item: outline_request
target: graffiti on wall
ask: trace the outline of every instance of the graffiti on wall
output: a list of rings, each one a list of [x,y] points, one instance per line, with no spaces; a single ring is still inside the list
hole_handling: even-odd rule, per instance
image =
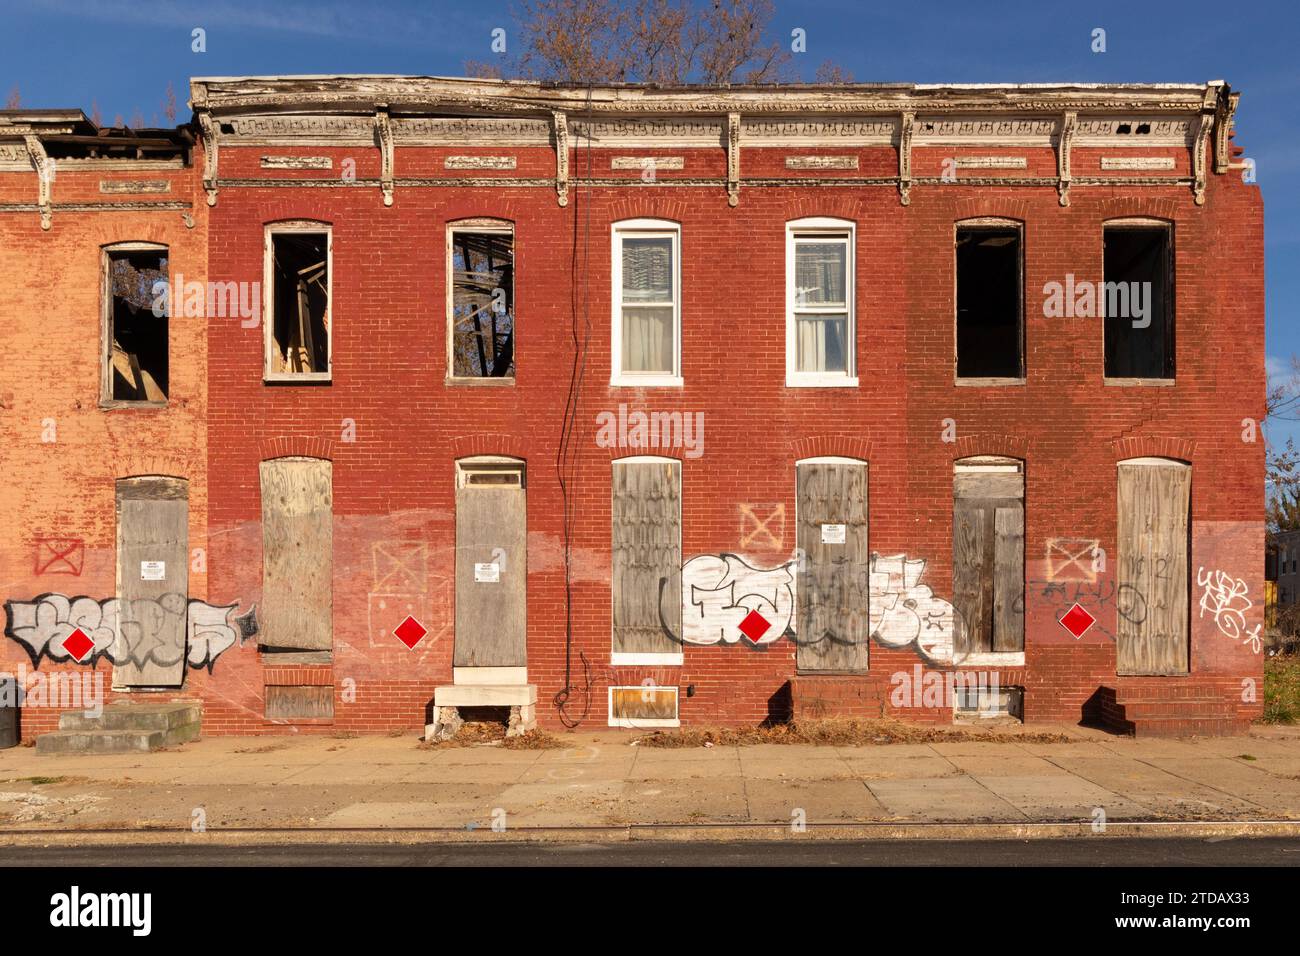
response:
[[[784,547],[786,512],[784,503],[768,504],[741,503],[737,506],[740,517],[740,547],[773,550],[780,550]]]
[[[1046,543],[1045,571],[1048,581],[1073,581],[1096,582],[1098,573],[1099,539],[1073,538],[1049,538]]]
[[[1146,597],[1141,591],[1129,584],[1118,585],[1112,580],[1079,581],[1059,580],[1027,580],[1025,594],[1035,593],[1051,610],[1058,621],[1073,605],[1080,604],[1098,620],[1088,631],[1100,633],[1114,642],[1116,635],[1103,622],[1103,612],[1113,607],[1120,618],[1139,625],[1147,618],[1148,608]],[[1023,610],[1023,604],[1016,610]]]
[[[935,663],[950,663],[953,658],[955,623],[960,617],[950,602],[934,595],[931,588],[921,583],[927,563],[924,558],[909,558],[905,553],[886,556],[872,553],[870,568],[870,604],[871,636],[884,646],[894,648],[912,646],[921,657]]]
[[[1222,634],[1233,640],[1247,644],[1255,654],[1262,653],[1261,623],[1249,631],[1245,615],[1254,606],[1248,595],[1248,587],[1243,579],[1233,577],[1222,570],[1208,571],[1200,566],[1197,573],[1197,584],[1202,590],[1199,605],[1201,618],[1209,614]]]
[[[40,537],[34,541],[34,571],[36,575],[63,575],[80,576],[84,565],[85,546],[83,539],[72,537]]]
[[[423,542],[399,541],[376,541],[372,545],[372,579],[368,600],[368,632],[370,647],[393,647],[392,632],[409,614],[426,628],[426,639],[422,642],[425,651],[451,626],[451,582],[444,576],[429,571],[429,548]]]
[[[63,642],[79,628],[94,644],[79,662],[92,665],[102,657],[117,665],[132,663],[141,666],[150,662],[164,667],[176,664],[182,654],[191,668],[212,670],[217,658],[237,642],[241,645],[257,633],[256,608],[235,616],[238,605],[216,606],[176,593],[124,602],[116,598],[100,600],[85,596],[71,597],[53,593],[41,595],[32,601],[6,601],[5,635],[20,644],[37,667],[43,658],[57,663],[79,663]],[[178,648],[173,638],[178,618],[184,623],[185,645]]]
[[[725,553],[718,555],[699,555],[686,562],[682,570],[682,642],[700,645],[723,643],[735,644],[744,636],[741,625],[750,614],[756,611],[770,626],[755,640],[746,639],[751,646],[770,644],[789,632],[792,622],[795,598],[794,589],[793,560],[772,568],[755,568],[738,555]]]
[[[747,643],[751,647],[772,644],[784,636],[797,643],[795,620],[797,558],[770,568],[757,567],[734,553],[695,555],[682,568],[682,644],[706,645]],[[864,609],[869,615],[871,637],[889,648],[913,647],[920,656],[931,662],[952,662],[954,630],[958,615],[950,602],[935,596],[931,588],[922,583],[927,561],[905,555],[871,555]],[[742,626],[753,612],[761,616],[767,627],[757,637],[751,637]]]

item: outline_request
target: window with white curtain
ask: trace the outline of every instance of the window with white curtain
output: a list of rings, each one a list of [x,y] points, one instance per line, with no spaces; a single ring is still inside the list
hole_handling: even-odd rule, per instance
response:
[[[793,221],[787,227],[787,386],[856,386],[854,292],[854,224],[846,220],[814,218]]]
[[[629,220],[614,224],[612,266],[613,284],[612,385],[680,385],[680,230],[676,223],[657,220]]]

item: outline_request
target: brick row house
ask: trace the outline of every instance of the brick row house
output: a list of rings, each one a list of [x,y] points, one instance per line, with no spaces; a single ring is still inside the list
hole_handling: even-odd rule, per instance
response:
[[[515,728],[723,726],[840,715],[956,720],[1096,721],[1136,733],[1235,732],[1261,711],[1264,354],[1262,205],[1231,141],[1237,97],[1225,84],[1136,86],[568,87],[424,77],[267,77],[192,81],[193,123],[172,131],[95,130],[79,112],[0,112],[0,278],[4,307],[0,418],[9,490],[1,503],[0,575],[9,598],[0,667],[108,671],[114,696],[199,699],[207,733],[427,728],[445,734],[478,708],[499,708]],[[162,276],[169,309],[144,310],[137,290]],[[52,711],[24,715],[24,735],[53,727]],[[92,644],[82,655],[64,644],[79,625]]]

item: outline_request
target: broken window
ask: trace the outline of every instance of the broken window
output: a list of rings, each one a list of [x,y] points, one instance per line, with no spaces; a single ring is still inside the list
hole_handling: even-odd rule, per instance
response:
[[[102,395],[105,401],[122,402],[165,403],[168,395],[169,353],[169,320],[168,253],[166,248],[119,247],[105,250],[105,357]]]
[[[1105,376],[1109,378],[1174,378],[1174,327],[1172,303],[1172,247],[1169,228],[1163,225],[1113,225],[1103,229],[1104,253],[1104,282],[1099,305],[1104,317]]]
[[[317,225],[307,227],[278,226],[268,230],[267,247],[271,314],[267,322],[268,348],[267,377],[293,378],[298,377],[328,378],[330,369],[330,232]]]
[[[787,382],[801,385],[831,384],[838,385],[852,384],[854,348],[853,224],[837,220],[808,219],[790,223],[787,233]]]
[[[1021,230],[1015,225],[958,226],[956,235],[957,377],[962,378],[1022,378],[1024,374],[1021,260]]]
[[[679,254],[680,234],[676,224],[651,220],[637,220],[615,225],[613,274],[614,326],[613,377],[616,384],[679,384],[680,290]]]
[[[953,550],[953,606],[960,616],[953,635],[956,662],[973,654],[1012,653],[1024,651],[1024,477],[1022,465],[1017,459],[991,458],[964,459],[955,464],[954,483]]]
[[[508,228],[454,228],[449,232],[451,309],[451,374],[453,378],[512,378],[515,372],[514,355],[515,329],[513,232]]]

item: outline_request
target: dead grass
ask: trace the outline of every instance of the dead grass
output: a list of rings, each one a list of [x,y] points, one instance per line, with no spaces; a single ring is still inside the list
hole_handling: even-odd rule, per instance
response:
[[[658,732],[634,739],[637,745],[660,748],[684,748],[708,746],[744,746],[762,744],[798,744],[828,746],[849,746],[966,741],[1005,743],[1067,743],[1074,739],[1064,734],[1048,732],[1009,732],[994,730],[923,726],[890,719],[826,718],[751,728],[691,729],[669,732]]]
[[[426,749],[441,749],[487,745],[499,746],[509,750],[546,750],[564,747],[564,743],[546,732],[535,729],[514,737],[506,737],[506,726],[500,722],[488,721],[465,722],[454,737],[445,741],[422,741],[419,746]]]
[[[234,749],[234,753],[241,754],[257,754],[268,753],[288,749],[288,743],[273,743],[255,747],[241,748]]]

